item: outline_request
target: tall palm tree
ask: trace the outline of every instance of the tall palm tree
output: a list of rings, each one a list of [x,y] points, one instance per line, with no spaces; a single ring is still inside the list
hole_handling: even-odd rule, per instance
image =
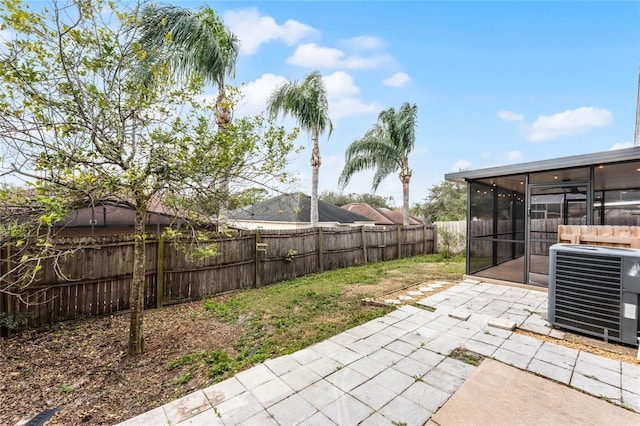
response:
[[[235,78],[235,69],[241,41],[226,26],[210,7],[204,6],[196,12],[180,7],[169,5],[160,6],[152,5],[146,7],[143,11],[139,27],[141,34],[139,41],[148,55],[146,60],[152,63],[168,63],[171,75],[180,78],[195,74],[203,78],[205,82],[214,83],[218,89],[215,107],[216,122],[219,131],[223,131],[232,120],[232,111],[225,88],[225,77]],[[229,183],[226,178],[221,184],[222,199],[219,204],[218,221],[222,228],[226,228],[228,220],[228,201]],[[156,76],[148,74],[143,77],[152,84]],[[152,71],[153,67],[146,66],[145,69]]]
[[[393,173],[398,172],[403,188],[403,225],[409,225],[409,188],[412,172],[409,167],[408,158],[414,147],[417,118],[417,106],[405,102],[397,112],[393,107],[379,113],[378,122],[366,132],[364,136],[350,144],[345,153],[345,165],[339,179],[339,183],[342,188],[346,187],[355,173],[368,169],[375,169],[372,185],[372,190],[375,192],[382,180]]]
[[[302,82],[295,81],[286,83],[276,89],[269,98],[267,109],[271,117],[275,118],[281,113],[285,116],[289,115],[297,121],[301,129],[310,133],[313,143],[311,158],[312,174],[312,185],[310,215],[311,226],[315,228],[318,224],[318,191],[319,169],[321,162],[319,147],[319,136],[327,130],[330,136],[333,129],[333,125],[329,117],[327,95],[320,71],[314,71],[306,76]]]

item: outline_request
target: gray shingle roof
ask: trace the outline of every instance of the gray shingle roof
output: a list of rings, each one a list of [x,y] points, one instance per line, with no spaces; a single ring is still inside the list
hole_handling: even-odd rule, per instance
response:
[[[243,220],[269,221],[288,222],[310,222],[310,203],[311,197],[302,193],[294,193],[290,194],[284,194],[256,204],[229,212],[230,219]],[[318,203],[318,210],[319,222],[336,222],[340,223],[371,222],[371,219],[319,200]]]

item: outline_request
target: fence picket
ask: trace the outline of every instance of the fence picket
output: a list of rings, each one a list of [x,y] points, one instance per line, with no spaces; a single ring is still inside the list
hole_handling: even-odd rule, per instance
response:
[[[219,242],[220,255],[193,262],[173,244],[162,240],[147,239],[145,294],[145,307],[158,307],[208,297],[225,292],[258,287],[309,274],[384,260],[413,256],[425,253],[435,253],[435,231],[432,225],[419,226],[334,228],[283,230],[238,231],[234,235]],[[36,327],[58,322],[111,314],[128,309],[133,266],[133,238],[129,236],[107,236],[94,238],[63,238],[58,244],[67,247],[84,242],[84,248],[59,261],[58,266],[63,275],[55,274],[53,262],[46,262],[38,280],[21,295],[26,300],[39,300],[45,303],[25,305],[15,296],[0,292],[0,313],[29,315],[29,327]],[[8,245],[0,259],[0,271],[9,271]],[[266,244],[266,252],[257,250],[257,243]],[[286,259],[290,249],[296,253],[291,259]],[[0,335],[7,335],[9,330],[1,329]]]

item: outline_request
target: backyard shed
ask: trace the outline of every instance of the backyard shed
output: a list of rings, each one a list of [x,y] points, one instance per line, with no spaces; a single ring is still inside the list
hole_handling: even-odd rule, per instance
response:
[[[467,219],[466,272],[470,275],[535,285],[547,286],[549,273],[549,248],[560,240],[557,228],[565,226],[592,225],[605,226],[609,225],[640,226],[640,146],[630,148],[482,169],[445,174],[445,180],[467,183]]]

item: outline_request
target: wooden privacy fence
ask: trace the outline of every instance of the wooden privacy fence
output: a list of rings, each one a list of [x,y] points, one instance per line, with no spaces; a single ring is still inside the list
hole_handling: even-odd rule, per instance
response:
[[[145,306],[149,308],[202,299],[230,291],[258,287],[292,278],[334,269],[408,257],[435,252],[436,229],[431,225],[413,226],[330,228],[311,228],[296,230],[274,230],[240,231],[230,238],[222,238],[218,243],[219,255],[191,262],[174,244],[155,238],[146,240],[146,263]],[[26,304],[17,297],[0,292],[0,312],[15,318],[24,318],[29,328],[70,320],[115,313],[128,310],[133,266],[133,238],[129,236],[60,239],[59,248],[80,246],[81,248],[60,261],[55,268],[52,262],[45,264],[37,279],[21,296]],[[6,248],[0,261],[3,271],[8,267],[10,254]]]

